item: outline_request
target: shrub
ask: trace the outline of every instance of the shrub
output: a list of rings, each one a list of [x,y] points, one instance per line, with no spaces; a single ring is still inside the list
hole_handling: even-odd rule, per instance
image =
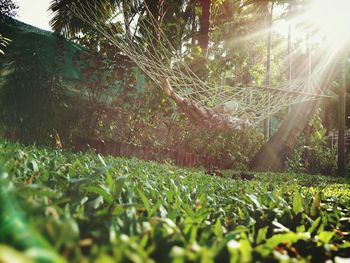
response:
[[[253,157],[263,144],[263,136],[260,132],[253,128],[246,128],[242,130],[229,131],[225,132],[219,132],[208,130],[200,129],[186,118],[181,116],[175,122],[167,133],[168,138],[163,138],[163,141],[157,141],[161,146],[165,146],[173,148],[181,149],[198,154],[203,154],[215,159],[217,163],[219,163],[222,168],[229,168],[239,170],[245,170]]]
[[[288,170],[296,172],[306,172],[314,174],[334,175],[336,171],[337,167],[336,149],[330,149],[327,145],[327,141],[326,130],[323,126],[320,118],[316,117],[312,123],[312,131],[309,135],[309,139],[305,134],[305,143],[300,143],[296,148],[293,154],[289,159],[287,163]]]

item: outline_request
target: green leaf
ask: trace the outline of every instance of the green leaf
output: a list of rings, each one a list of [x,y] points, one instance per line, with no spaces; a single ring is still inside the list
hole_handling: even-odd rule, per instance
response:
[[[105,201],[110,204],[113,203],[113,199],[111,195],[102,188],[100,187],[94,186],[90,185],[92,186],[87,186],[82,189],[86,192],[93,193],[94,193],[98,195],[102,196]]]
[[[172,261],[175,262],[173,261],[178,262],[184,262],[184,259],[181,258],[184,258],[186,255],[186,250],[184,248],[177,246],[173,246],[170,252],[170,256],[175,259]]]
[[[238,209],[238,214],[240,219],[243,220],[246,218],[245,214],[244,213],[240,207],[236,208]]]
[[[335,234],[335,231],[321,231],[323,232],[319,233],[318,238],[318,240],[323,242],[325,243],[329,243],[329,242]]]
[[[12,40],[6,37],[2,37],[2,39],[8,42],[12,42]]]
[[[344,248],[342,249],[350,248],[350,242],[346,242],[337,246],[340,248]]]
[[[222,226],[220,220],[221,219],[217,219],[214,227],[214,232],[216,236],[220,239],[224,238],[223,237],[223,231]]]
[[[313,201],[311,206],[311,210],[310,212],[311,216],[315,216],[319,213],[320,209],[320,197],[319,193],[316,193],[313,198]]]
[[[230,240],[229,242],[228,240],[227,247],[230,254],[230,263],[238,263],[239,261],[239,257],[240,255],[239,250],[241,245],[240,244],[240,243],[235,240]]]
[[[320,132],[318,131],[317,131],[314,133],[315,139],[319,140],[322,139],[322,136]]]
[[[241,233],[240,246],[241,258],[241,262],[251,262],[252,256],[252,247],[245,233]]]
[[[106,181],[107,185],[111,192],[114,192],[115,188],[115,182],[110,173],[108,172],[107,171],[106,177]]]
[[[2,244],[0,246],[0,262],[6,262],[11,263],[9,262],[26,263],[34,263],[34,260],[29,257],[29,256],[22,253],[9,246]]]
[[[295,213],[299,213],[303,211],[303,203],[301,195],[298,189],[296,189],[295,192],[293,203],[293,210]]]
[[[290,233],[277,234],[268,239],[267,239],[265,243],[260,245],[255,248],[263,257],[267,256],[280,244],[291,244],[296,242],[299,240],[305,240],[311,237],[308,234],[304,233],[298,233],[288,232]]]
[[[115,258],[112,257],[106,254],[103,254],[99,255],[97,259],[93,262],[98,263],[114,263],[116,262]]]
[[[268,232],[268,228],[267,226],[262,228],[261,227],[258,231],[258,235],[257,236],[256,243],[258,244],[266,240],[267,230]]]
[[[276,227],[277,227],[280,232],[282,231],[287,232],[288,232],[291,230],[289,229],[277,221],[275,220],[271,223]]]
[[[107,166],[105,162],[100,154],[97,155],[97,156],[101,163],[104,167],[108,167]]]
[[[29,168],[34,172],[38,172],[39,170],[37,162],[33,159],[29,162]]]
[[[160,216],[163,218],[167,217],[168,215],[168,213],[164,206],[161,204],[157,205],[157,207],[159,207]]]
[[[247,194],[247,195],[251,201],[255,204],[258,209],[261,209],[262,207],[258,200],[257,196],[252,194]]]
[[[150,213],[151,209],[152,211],[152,206],[150,202],[149,201],[149,200],[139,188],[136,188],[136,191],[140,198],[143,204],[144,205],[147,212]],[[149,216],[151,216],[150,214]]]
[[[119,176],[116,180],[115,182],[115,186],[113,190],[113,195],[114,197],[118,197],[120,195],[122,188],[123,188],[128,177],[128,175],[122,175],[124,176]]]
[[[310,228],[309,227],[308,231],[311,235],[319,224],[321,220],[321,217],[318,217],[312,224]]]
[[[89,202],[89,205],[94,209],[98,209],[103,203],[104,198],[102,197],[104,196],[100,195],[98,197],[93,200]]]
[[[19,195],[26,196],[31,196],[31,195],[39,197],[39,196],[43,197],[47,197],[50,198],[59,196],[59,194],[50,188],[44,186],[40,184],[28,184],[30,185],[25,185],[17,189],[20,190]]]
[[[296,230],[297,233],[301,233],[305,232],[305,226],[303,225],[301,225],[297,227]]]

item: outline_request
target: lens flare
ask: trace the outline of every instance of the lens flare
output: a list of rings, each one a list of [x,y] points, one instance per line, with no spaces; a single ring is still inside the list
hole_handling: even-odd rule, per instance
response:
[[[350,38],[350,30],[349,26],[350,22],[350,17],[349,13],[350,7],[350,0],[314,0],[310,6],[309,12],[306,14],[306,18],[315,29],[320,36],[327,42],[325,43],[334,47],[341,47],[345,45]]]

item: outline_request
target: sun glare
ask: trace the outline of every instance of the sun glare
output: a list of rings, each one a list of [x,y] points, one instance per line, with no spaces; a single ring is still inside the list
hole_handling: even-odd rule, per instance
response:
[[[310,7],[310,11],[307,15],[307,19],[311,24],[318,32],[322,37],[325,37],[328,43],[334,46],[341,46],[345,44],[350,38],[350,0],[314,0]]]

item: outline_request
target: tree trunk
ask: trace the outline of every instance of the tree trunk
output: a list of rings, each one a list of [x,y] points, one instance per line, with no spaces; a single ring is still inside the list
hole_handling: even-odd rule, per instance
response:
[[[269,14],[268,19],[268,28],[269,28],[267,40],[267,47],[266,62],[265,83],[266,86],[270,87],[271,81],[271,62],[272,42],[272,32],[273,20],[274,2],[272,2],[271,5]],[[271,133],[271,116],[268,116],[264,121],[263,125],[264,129],[264,135],[266,140],[270,139]]]
[[[203,57],[207,57],[209,40],[209,34],[210,20],[210,16],[211,0],[200,0],[201,10],[202,8],[202,13],[200,19],[200,27],[199,44],[202,50]]]
[[[346,116],[345,112],[346,104],[346,66],[345,61],[343,65],[342,76],[342,81],[338,96],[339,97],[338,116],[338,152],[337,167],[338,165],[337,174],[339,176],[344,176],[345,174],[346,169],[345,152],[345,120]]]
[[[258,152],[251,163],[251,169],[258,171],[280,171],[284,169],[286,160],[290,155],[305,127],[315,115],[318,109],[321,104],[321,100],[316,100],[314,101],[306,101],[295,105],[288,114],[278,130],[262,148]],[[336,62],[331,66],[328,69],[323,71],[323,75],[318,83],[324,87],[328,87],[335,73]]]
[[[298,139],[305,127],[315,115],[320,104],[320,101],[306,101],[294,106],[287,116],[278,130],[260,150],[253,159],[251,166],[252,170],[261,171],[281,171],[285,166],[285,161],[293,149]]]
[[[191,45],[193,46],[195,45],[196,37],[195,39],[196,25],[196,20],[195,7],[191,16],[191,35],[192,33],[191,41]]]

